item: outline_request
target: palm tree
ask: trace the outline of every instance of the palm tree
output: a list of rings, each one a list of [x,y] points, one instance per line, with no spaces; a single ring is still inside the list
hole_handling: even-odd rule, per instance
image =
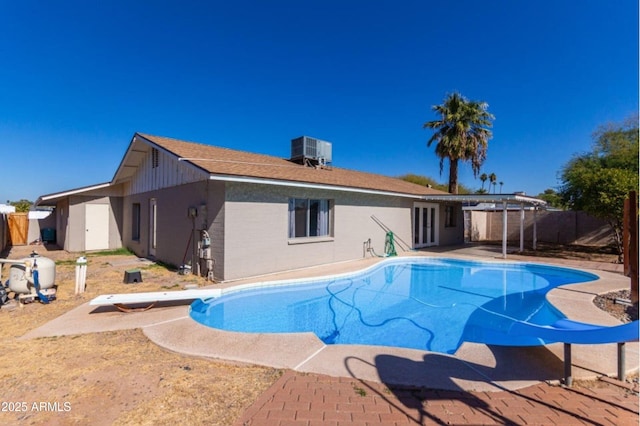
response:
[[[428,141],[426,146],[431,146],[432,142],[437,142],[435,151],[440,160],[440,173],[442,174],[444,159],[449,159],[449,193],[458,194],[458,161],[470,161],[475,177],[476,177],[486,156],[488,141],[493,135],[488,128],[492,126],[493,115],[487,112],[488,105],[484,102],[469,101],[458,93],[453,93],[447,97],[442,105],[436,105],[431,108],[441,117],[437,120],[426,122],[422,127],[436,130]]]
[[[484,187],[485,183],[488,178],[488,175],[485,173],[484,173],[480,175],[480,179],[482,183],[482,185],[481,189],[484,193]]]
[[[499,182],[500,188],[500,193],[502,193],[502,188],[504,184],[504,182],[502,181]]]
[[[491,173],[489,176],[489,180],[491,185],[493,185],[494,191],[495,194],[495,187],[497,179],[497,177],[495,173]]]

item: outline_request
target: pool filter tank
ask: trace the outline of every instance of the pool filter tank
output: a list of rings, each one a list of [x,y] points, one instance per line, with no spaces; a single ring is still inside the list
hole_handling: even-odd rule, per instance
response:
[[[10,268],[8,285],[9,289],[17,294],[26,294],[35,293],[35,283],[36,277],[41,290],[46,290],[52,288],[55,282],[55,262],[48,258],[37,255],[32,255],[31,257],[20,259],[12,263]]]

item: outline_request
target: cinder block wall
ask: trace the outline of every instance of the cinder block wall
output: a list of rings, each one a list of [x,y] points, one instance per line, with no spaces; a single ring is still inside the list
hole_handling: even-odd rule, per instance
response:
[[[613,243],[613,233],[609,225],[604,221],[580,211],[538,211],[536,220],[537,226],[537,241],[542,242],[596,246],[605,246]],[[467,222],[469,227],[466,231],[467,238],[472,242],[493,241],[502,241],[502,211],[470,211],[471,220]],[[509,211],[507,217],[507,223],[508,241],[520,241],[520,211]],[[528,242],[533,240],[533,222],[534,215],[533,211],[525,211],[525,224],[524,239]]]

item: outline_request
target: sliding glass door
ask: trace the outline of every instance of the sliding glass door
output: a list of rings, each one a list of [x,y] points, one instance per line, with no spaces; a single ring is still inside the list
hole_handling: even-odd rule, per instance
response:
[[[431,246],[438,245],[438,231],[439,207],[437,204],[427,203],[414,203],[413,218],[413,230],[414,248],[426,247]]]

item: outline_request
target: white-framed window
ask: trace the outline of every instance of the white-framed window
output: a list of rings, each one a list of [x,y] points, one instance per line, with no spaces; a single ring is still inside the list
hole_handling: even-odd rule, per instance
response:
[[[330,235],[330,200],[322,199],[289,198],[289,230],[288,234],[289,238],[318,237]]]

